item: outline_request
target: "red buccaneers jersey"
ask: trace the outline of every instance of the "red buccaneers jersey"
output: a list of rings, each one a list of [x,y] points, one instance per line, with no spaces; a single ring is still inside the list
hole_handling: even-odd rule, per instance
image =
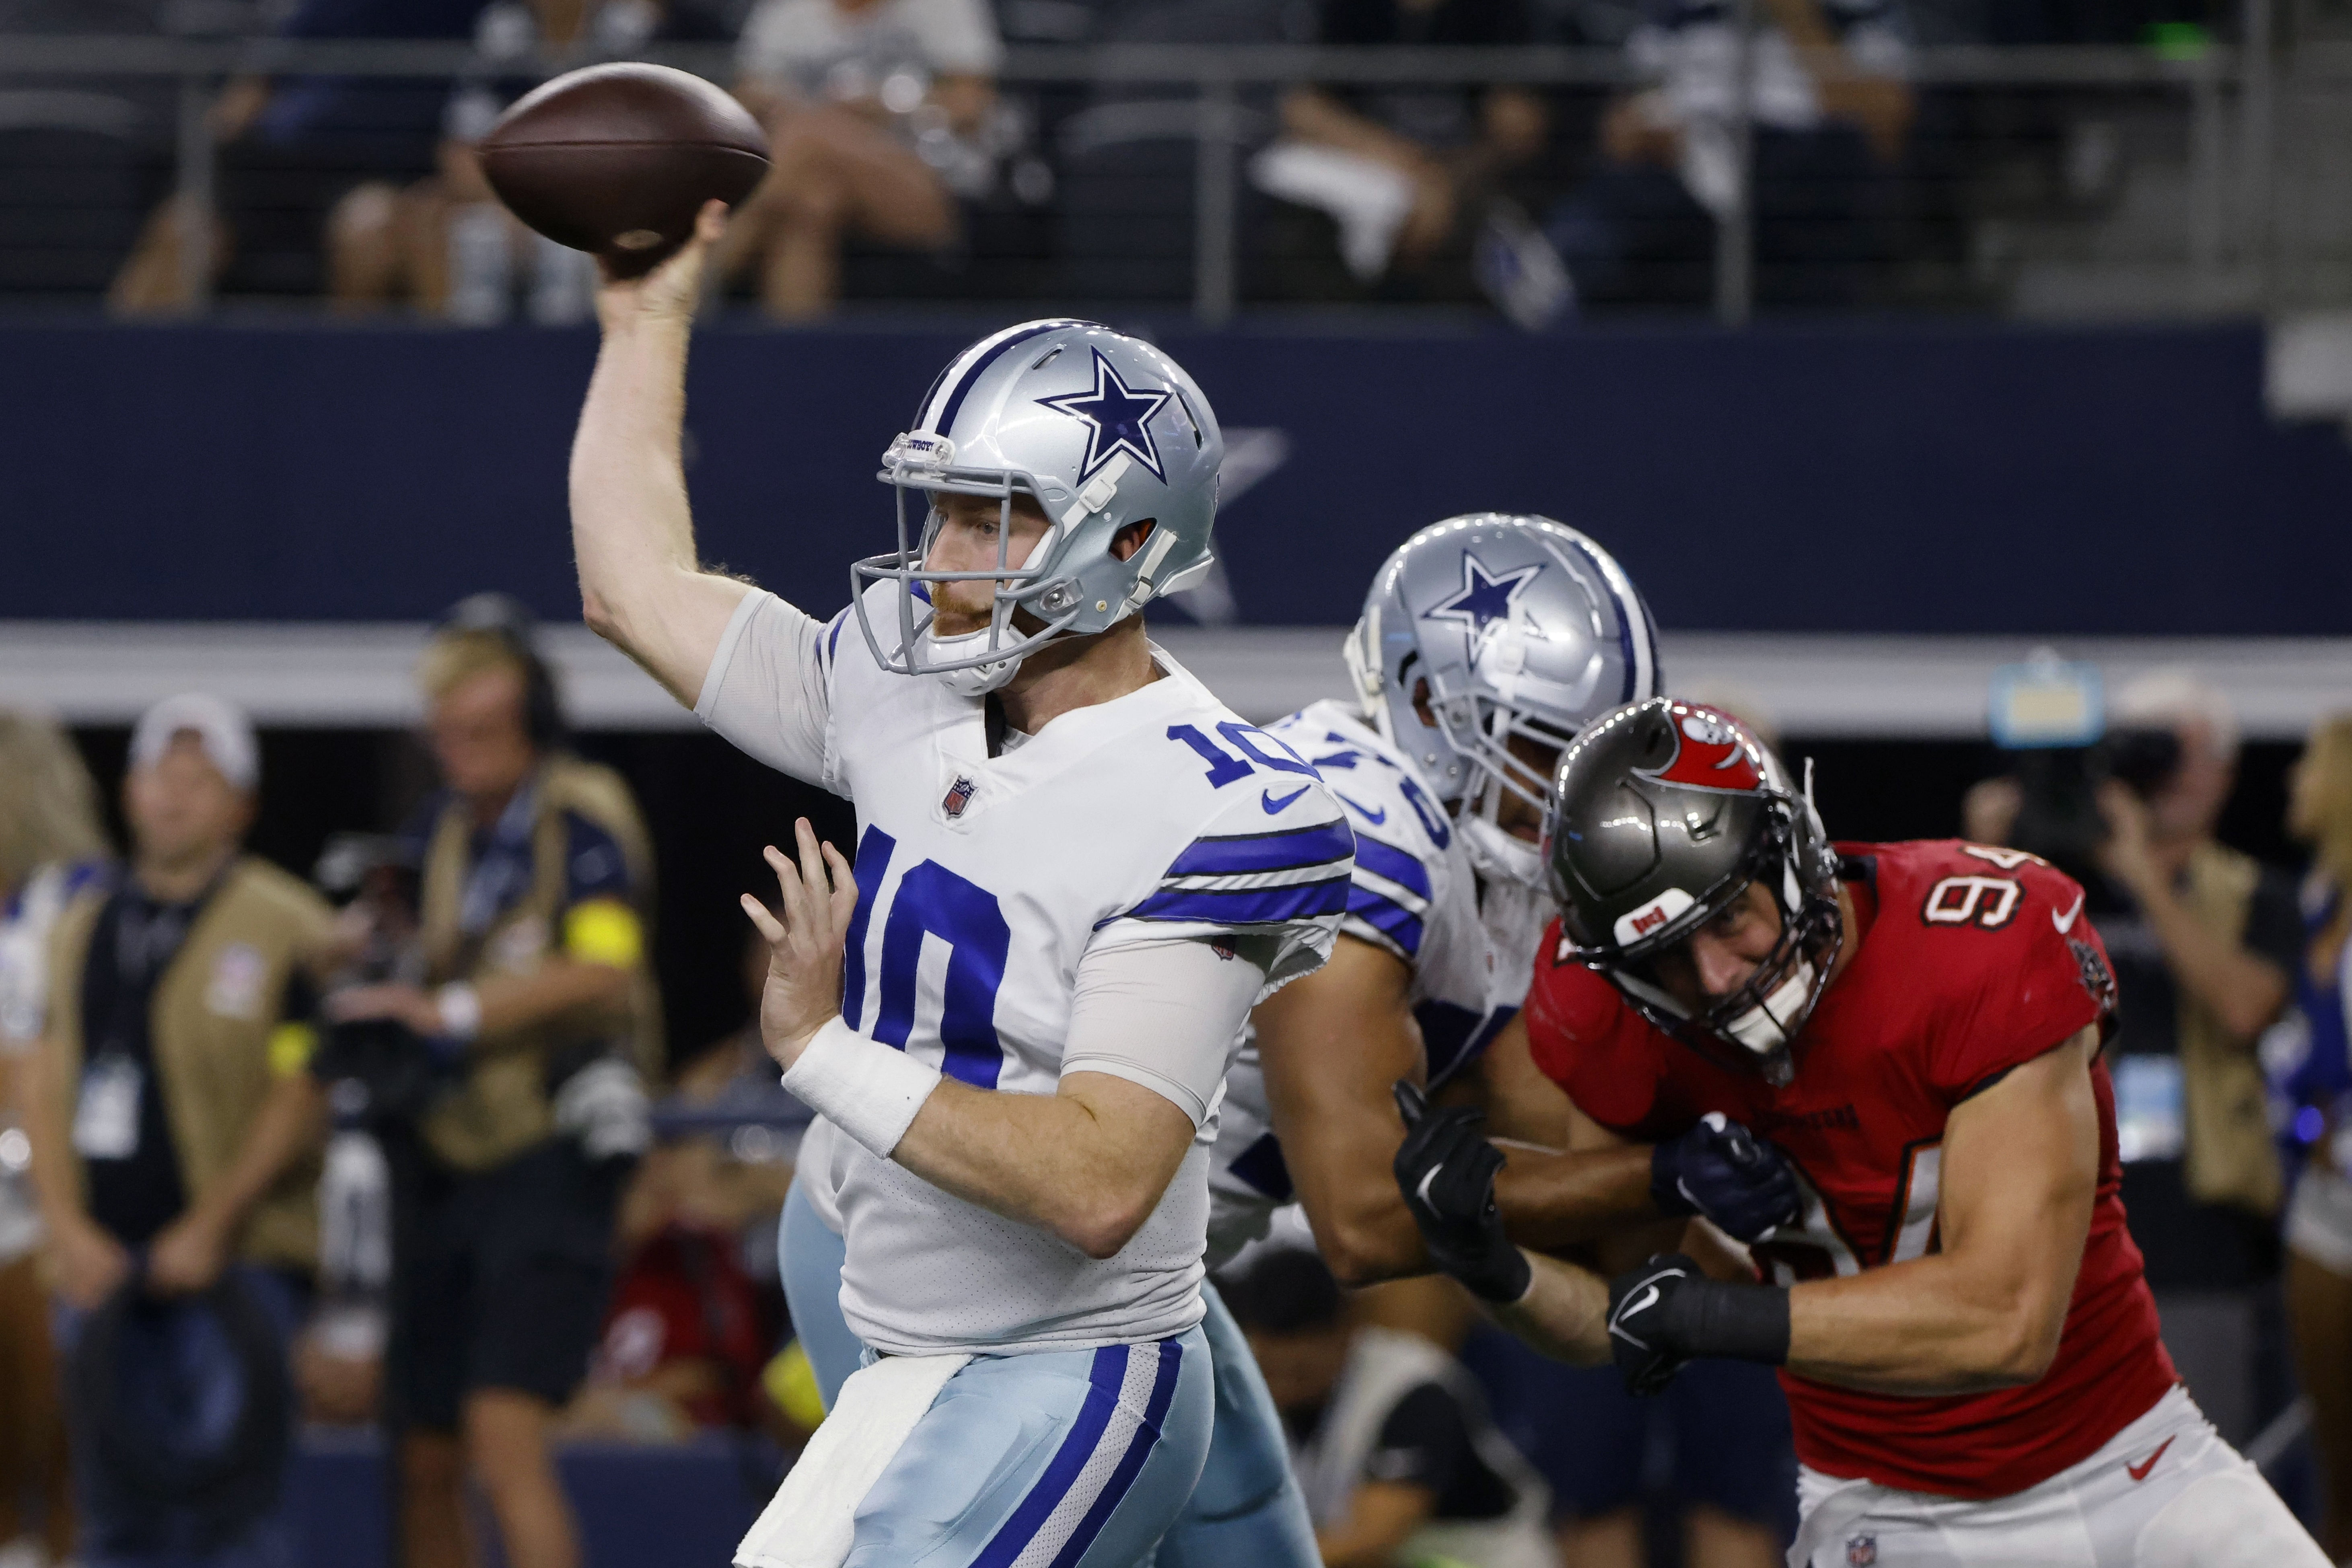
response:
[[[1719,1110],[1771,1140],[1798,1168],[1806,1203],[1801,1223],[1754,1249],[1778,1282],[1855,1273],[1936,1250],[1940,1145],[1951,1108],[2111,1013],[2114,985],[2102,943],[2082,914],[2081,888],[2045,863],[2015,852],[1940,841],[1838,847],[1860,928],[1852,961],[1824,994],[1797,1043],[1792,1083],[1776,1089],[1750,1067],[1718,1061],[1649,1026],[1601,975],[1562,958],[1557,927],[1548,934],[1526,1010],[1533,1058],[1594,1121],[1629,1138],[1654,1142],[1682,1132],[1705,1113]],[[1852,1391],[1782,1373],[1801,1458],[1818,1472],[1903,1489],[1983,1500],[2022,1490],[2084,1458],[2157,1401],[2176,1381],[2122,1206],[2112,1085],[2103,1063],[2092,1068],[2101,1135],[2097,1194],[2080,1271],[2053,1366],[2034,1384],[1964,1396],[1911,1397]]]

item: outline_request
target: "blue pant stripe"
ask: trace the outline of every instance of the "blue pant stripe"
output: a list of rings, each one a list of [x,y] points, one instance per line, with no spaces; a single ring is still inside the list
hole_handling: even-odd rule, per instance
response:
[[[1160,1436],[1162,1422],[1177,1384],[1181,1352],[1178,1342],[1171,1338],[1158,1344],[1159,1363],[1143,1418],[1120,1461],[1100,1494],[1048,1568],[1074,1568],[1097,1536],[1133,1483]]]
[[[973,1562],[972,1568],[1008,1568],[1047,1521],[1091,1458],[1109,1422],[1124,1384],[1130,1346],[1105,1346],[1096,1352],[1089,1375],[1090,1386],[1073,1427],[1037,1482]]]

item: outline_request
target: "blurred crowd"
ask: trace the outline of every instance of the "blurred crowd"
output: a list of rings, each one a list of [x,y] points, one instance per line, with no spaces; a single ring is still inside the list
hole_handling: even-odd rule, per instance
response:
[[[766,125],[776,157],[771,177],[734,217],[721,287],[786,321],[824,315],[845,299],[1183,300],[1194,291],[1197,148],[1208,111],[1189,84],[1000,82],[1009,45],[1311,44],[1427,49],[1562,43],[1618,52],[1625,89],[1329,82],[1243,88],[1236,111],[1238,292],[1250,302],[1412,302],[1490,309],[1532,329],[1582,310],[1704,306],[1713,296],[1717,230],[1742,201],[1740,103],[1749,106],[1755,298],[1767,308],[1899,303],[1964,265],[1970,204],[1991,190],[2077,203],[2113,183],[2112,125],[2048,92],[1920,92],[1906,78],[1919,43],[2137,42],[2206,37],[2210,0],[1759,0],[1746,40],[1730,0],[0,0],[0,35],[265,31],[290,39],[411,38],[471,44],[455,81],[247,73],[227,81],[205,110],[215,157],[203,190],[173,189],[186,111],[171,79],[8,75],[0,65],[0,292],[104,298],[121,313],[174,312],[200,296],[326,300],[350,312],[394,308],[462,322],[584,320],[594,277],[586,258],[525,232],[494,202],[471,150],[545,58],[580,64],[679,43],[719,47],[732,60],[730,87]]]
[[[714,1042],[666,1042],[646,937],[656,910],[648,829],[622,776],[575,753],[526,611],[489,595],[454,608],[417,669],[436,787],[399,832],[338,835],[307,879],[250,854],[261,753],[245,714],[201,692],[159,702],[131,734],[117,848],[73,738],[37,715],[0,713],[0,1563],[293,1564],[286,1478],[304,1426],[372,1426],[386,1436],[403,1568],[455,1568],[481,1559],[467,1499],[476,1493],[513,1568],[572,1568],[583,1548],[553,1457],[563,1442],[734,1442],[763,1479],[824,1415],[777,1289],[777,1218],[807,1112],[782,1090],[751,1023]],[[2108,1043],[2128,1206],[2175,1362],[2225,1436],[2275,1463],[2308,1422],[2310,1507],[2332,1558],[2352,1552],[2352,715],[2320,722],[2293,772],[2285,828],[2311,855],[2299,875],[2219,841],[2240,743],[2227,700],[2186,671],[2124,686],[2094,749],[2007,756],[1965,802],[1967,836],[2044,855],[2078,875],[2121,982],[2121,1027]],[[1284,1415],[1328,1563],[1612,1568],[1664,1560],[1717,1568],[1776,1563],[1795,1521],[1789,1416],[1769,1372],[1728,1362],[1694,1366],[1664,1399],[1632,1399],[1612,1372],[1549,1364],[1486,1324],[1443,1278],[1343,1291],[1293,1212],[1220,1279]],[[747,932],[741,983],[750,1011],[765,958]]]

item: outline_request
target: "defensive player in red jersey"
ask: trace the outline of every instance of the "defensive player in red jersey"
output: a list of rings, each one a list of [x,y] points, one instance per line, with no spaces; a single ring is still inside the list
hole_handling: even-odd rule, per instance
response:
[[[1810,803],[1738,721],[1712,710],[1657,698],[1598,719],[1565,752],[1555,784],[1549,859],[1563,919],[1549,932],[1525,1015],[1532,1058],[1575,1102],[1580,1144],[1666,1139],[1718,1112],[1772,1140],[1801,1177],[1802,1215],[1753,1247],[1767,1281],[1709,1279],[1688,1257],[1664,1254],[1607,1285],[1575,1266],[1526,1254],[1526,1289],[1494,1310],[1523,1339],[1574,1360],[1612,1355],[1637,1391],[1662,1387],[1688,1359],[1723,1356],[1780,1364],[1803,1464],[1795,1565],[2320,1566],[2326,1560],[2252,1467],[2223,1443],[2177,1382],[2121,1206],[2112,1089],[2098,1047],[2114,1004],[2112,974],[2075,883],[2031,855],[1958,842],[1831,845]],[[1398,1157],[1398,1173],[1442,1262],[1507,1249],[1487,1196],[1500,1156],[1479,1138],[1474,1112],[1423,1115]]]

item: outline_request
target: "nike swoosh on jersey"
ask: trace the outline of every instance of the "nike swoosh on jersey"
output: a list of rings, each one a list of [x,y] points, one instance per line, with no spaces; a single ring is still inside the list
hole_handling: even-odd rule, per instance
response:
[[[2054,910],[2051,911],[2051,920],[2057,932],[2063,935],[2067,933],[2083,910],[2086,896],[2084,892],[2079,891],[2074,907],[2062,917]]]
[[[1333,794],[1344,804],[1373,826],[1380,826],[1385,822],[1386,814],[1385,807],[1376,811],[1355,801],[1334,789]]]
[[[1277,814],[1306,793],[1312,786],[1300,786],[1296,790],[1276,800],[1271,790],[1262,790],[1261,804],[1263,808],[1268,816]]]
[[[2127,1473],[2133,1481],[2137,1482],[2144,1480],[2168,1449],[2174,1439],[2168,1436],[2141,1465],[2126,1465]]]

